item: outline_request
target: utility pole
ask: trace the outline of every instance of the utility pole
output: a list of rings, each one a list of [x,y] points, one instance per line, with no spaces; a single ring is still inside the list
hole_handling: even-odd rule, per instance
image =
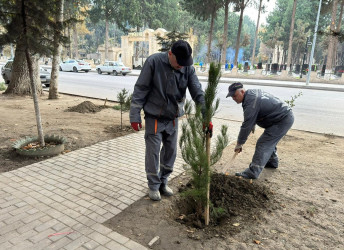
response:
[[[322,0],[320,0],[319,3],[318,12],[316,22],[314,34],[313,39],[311,54],[309,64],[311,66],[313,62],[314,51],[315,49],[316,39],[318,27],[318,25],[320,13],[321,8]],[[307,85],[309,85],[310,76],[311,70],[309,70],[307,75],[306,84]]]
[[[300,76],[300,80],[302,78],[303,64],[304,66],[306,56],[308,49],[307,48],[309,40],[309,37],[307,37],[305,48],[304,53],[303,59],[301,67]]]

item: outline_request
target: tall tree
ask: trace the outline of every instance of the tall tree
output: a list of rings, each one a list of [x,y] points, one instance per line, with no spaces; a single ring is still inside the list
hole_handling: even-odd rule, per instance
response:
[[[300,59],[301,59],[301,55],[303,50],[304,50],[307,39],[310,35],[310,30],[308,29],[309,25],[309,23],[302,21],[304,20],[297,19],[296,22],[296,26],[295,35],[293,39],[293,43],[295,44],[296,48],[295,47],[294,59],[291,63],[297,64],[301,64],[302,63]]]
[[[279,47],[279,46],[283,44],[283,41],[281,39],[283,31],[283,27],[281,27],[279,23],[277,23],[274,30],[273,34],[270,35],[269,39],[265,41],[265,44],[269,47],[274,50],[275,49]],[[272,59],[272,55],[270,55],[271,60]]]
[[[145,17],[148,27],[153,29],[162,28],[162,27],[169,31],[173,31],[173,30],[181,32],[187,32],[190,26],[186,23],[189,21],[184,19],[188,17],[185,14],[186,11],[183,10],[179,4],[180,0],[154,0],[155,3],[146,7],[154,10],[146,13],[150,14]]]
[[[0,46],[8,44],[15,44],[16,46],[15,54],[12,69],[12,75],[10,83],[4,94],[23,95],[31,95],[32,91],[27,62],[26,64],[25,45],[26,43],[23,36],[19,35],[23,33],[22,20],[20,11],[22,7],[20,1],[12,1],[0,0],[0,21],[3,26],[5,30],[0,36]],[[32,68],[34,76],[34,80],[36,84],[37,93],[40,94],[42,93],[42,88],[39,79],[37,56],[31,55],[31,59],[33,63]]]
[[[331,21],[330,26],[330,38],[329,42],[327,58],[326,67],[326,73],[331,73],[332,71],[333,61],[334,49],[335,39],[334,34],[336,30],[336,24],[335,26],[336,20],[337,8],[338,0],[333,0],[332,5]],[[329,74],[326,75],[329,76]]]
[[[287,52],[289,44],[289,37],[291,28],[294,0],[276,0],[276,4],[274,10],[270,12],[267,19],[267,23],[265,27],[265,32],[260,33],[262,40],[266,41],[273,33],[278,22],[283,29],[280,39],[283,43],[283,49]],[[319,8],[318,7],[319,0],[315,1],[297,1],[297,5],[295,15],[294,30],[292,46],[291,57],[291,63],[295,60],[294,55],[298,53],[294,53],[296,45],[294,41],[295,31],[297,28],[296,20],[301,20],[301,24],[306,23],[310,23],[305,31],[314,30],[315,26],[315,22],[317,14],[314,10]],[[329,15],[325,14],[321,14],[319,22],[319,31],[323,30],[328,25],[328,21]],[[315,54],[318,59],[323,50],[317,46]],[[286,57],[287,60],[287,54]]]
[[[32,93],[34,104],[35,113],[39,140],[41,146],[44,147],[45,145],[43,130],[40,112],[38,101],[37,91],[36,90],[36,84],[35,82],[38,78],[34,79],[34,75],[31,58],[30,56],[29,45],[29,37],[33,34],[29,34],[28,21],[29,23],[28,16],[28,6],[25,5],[25,0],[21,0],[21,9],[20,9],[22,21],[23,39],[23,47],[25,52],[25,56],[28,67],[29,74]]]
[[[231,1],[232,0],[225,0],[224,3],[225,10],[224,25],[223,37],[222,46],[221,63],[223,66],[226,62],[226,57],[228,34],[228,19],[229,5]]]
[[[70,20],[73,22],[66,22],[67,28],[67,35],[71,42],[68,45],[68,53],[69,57],[74,57],[72,58],[78,59],[79,57],[79,24],[84,22],[86,11],[85,11],[90,3],[90,0],[65,0],[64,3],[64,12],[63,10],[65,20]]]
[[[264,7],[262,3],[263,1],[264,0],[259,0],[258,15],[256,27],[256,29],[253,48],[252,52],[251,63],[253,65],[254,65],[255,55],[256,46],[258,34],[260,18],[261,12],[263,7]]]
[[[297,0],[294,0],[293,3],[293,10],[291,19],[291,23],[289,36],[288,49],[287,66],[287,70],[288,72],[291,71],[290,65],[291,63],[292,54],[293,36],[294,29],[295,17],[297,2]]]
[[[335,54],[339,40],[339,38],[337,37],[341,36],[341,29],[343,14],[344,0],[341,0],[340,7],[340,12],[338,22],[336,26],[336,32],[334,46],[334,51],[333,53]]]
[[[72,57],[76,59],[79,59],[79,54],[78,45],[79,43],[78,36],[77,23],[73,23],[72,28]]]
[[[208,45],[207,54],[206,59],[207,57],[207,62],[211,62],[211,44],[212,40],[214,23],[217,11],[222,5],[222,0],[183,0],[181,3],[186,10],[191,13],[197,18],[206,21],[204,20],[208,20],[210,17],[210,26],[208,36]]]
[[[238,66],[238,57],[240,46],[240,37],[242,28],[243,16],[244,11],[246,7],[247,7],[251,0],[237,0],[235,8],[236,11],[240,11],[240,15],[239,22],[238,31],[237,35],[235,52],[234,65]]]
[[[111,0],[92,0],[92,8],[88,10],[88,13],[92,22],[97,23],[100,21],[105,21],[105,39],[104,43],[105,47],[105,60],[108,60],[109,34],[109,24],[115,23],[120,29],[125,30],[127,29],[127,24],[131,24],[137,27],[137,29],[144,26],[144,22],[143,13],[145,13],[144,7],[150,2],[148,1],[130,0],[119,0],[115,3]]]
[[[118,13],[118,6],[117,4],[113,4],[112,1],[108,0],[101,0],[99,1],[95,1],[94,0],[92,8],[89,10],[89,14],[91,19],[94,23],[100,22],[98,21],[103,20],[105,21],[105,39],[104,43],[105,49],[105,56],[104,61],[108,60],[108,54],[109,34],[109,22],[113,22],[115,18],[115,17]]]
[[[58,84],[59,68],[60,56],[62,48],[62,46],[60,42],[59,41],[60,37],[63,37],[62,33],[63,27],[63,16],[64,0],[56,0],[56,6],[55,25],[59,27],[58,28],[54,30],[53,47],[53,51],[52,55],[53,57],[52,61],[51,80],[49,88],[49,99],[57,99],[58,97]]]
[[[34,70],[37,64],[38,63],[33,63],[33,58],[39,55],[52,55],[54,48],[54,43],[51,38],[51,34],[54,33],[55,29],[63,30],[61,27],[57,27],[52,16],[56,16],[56,5],[42,1],[36,0],[25,0],[5,1],[1,0],[2,7],[6,7],[0,9],[0,20],[4,25],[6,32],[0,35],[0,45],[3,44],[14,42],[16,43],[16,56],[14,60],[14,64],[19,60],[26,62],[27,66],[28,74],[30,81],[30,92],[33,98],[38,132],[38,136],[41,146],[45,145],[37,92],[40,93],[41,85],[38,75]],[[13,93],[17,94],[27,94],[27,92],[20,92],[15,88],[8,87],[11,91],[5,93],[9,94]],[[18,81],[16,83],[14,79],[10,84],[12,86],[17,85],[21,91],[25,88],[20,88],[22,83]],[[3,12],[5,9],[7,18],[3,20]],[[62,40],[57,40],[58,44]]]

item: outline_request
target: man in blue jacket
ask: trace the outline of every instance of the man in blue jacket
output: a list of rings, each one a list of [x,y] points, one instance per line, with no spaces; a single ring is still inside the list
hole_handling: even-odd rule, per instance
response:
[[[269,168],[278,168],[277,144],[293,125],[294,119],[292,110],[282,101],[273,95],[258,89],[251,89],[245,90],[241,83],[237,82],[230,85],[228,89],[228,93],[226,97],[231,97],[238,104],[242,103],[244,118],[238,137],[236,146],[234,151],[238,153],[242,152],[242,148],[246,141],[251,131],[254,133],[255,125],[257,125],[265,129],[263,133],[257,141],[254,155],[251,163],[247,169],[242,172],[236,173],[236,176],[240,176],[247,179],[257,179],[264,167]]]
[[[142,128],[142,124],[140,112],[143,108],[145,117],[145,141],[146,145],[145,162],[145,167],[148,183],[149,190],[148,194],[151,199],[157,201],[161,199],[160,193],[166,196],[174,195],[172,189],[168,187],[168,177],[172,173],[177,151],[178,123],[178,118],[184,114],[183,110],[185,99],[186,89],[188,89],[193,100],[198,104],[204,105],[204,92],[193,67],[192,50],[188,42],[180,40],[172,45],[171,49],[167,52],[153,54],[147,58],[140,75],[135,85],[130,110],[130,120],[132,128],[137,131]],[[161,142],[163,145],[160,151]]]

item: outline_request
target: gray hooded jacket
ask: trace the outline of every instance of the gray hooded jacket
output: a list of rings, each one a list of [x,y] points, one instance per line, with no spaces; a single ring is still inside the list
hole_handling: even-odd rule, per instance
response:
[[[287,104],[271,94],[270,94],[259,89],[250,89],[245,91],[244,99],[242,103],[243,110],[244,114],[244,120],[241,127],[238,137],[238,144],[244,144],[248,137],[255,124],[263,128],[267,128],[281,121],[285,117],[286,117],[291,110],[287,105]]]
[[[135,85],[130,110],[130,122],[141,122],[141,118],[140,114],[142,107],[146,116],[156,119],[172,120],[183,115],[186,90],[188,88],[192,98],[196,103],[204,105],[204,93],[193,66],[188,66],[178,70],[173,69],[170,64],[168,58],[168,52],[156,53],[147,58],[140,75]]]

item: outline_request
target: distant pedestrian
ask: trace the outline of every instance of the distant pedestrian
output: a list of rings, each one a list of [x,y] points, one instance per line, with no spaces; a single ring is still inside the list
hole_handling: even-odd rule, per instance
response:
[[[244,120],[241,126],[237,141],[237,143],[234,151],[238,153],[242,152],[242,148],[246,141],[251,131],[254,133],[255,127],[256,124],[265,129],[263,133],[259,138],[256,144],[255,152],[253,156],[252,161],[247,169],[242,172],[236,173],[236,176],[241,176],[248,179],[256,179],[264,168],[278,168],[277,144],[293,125],[294,119],[292,110],[282,101],[273,95],[258,89],[251,89],[245,90],[241,83],[237,82],[230,85],[228,89],[228,93],[226,97],[231,97],[238,104],[242,103],[244,115]]]
[[[157,201],[161,199],[160,193],[167,196],[173,195],[172,189],[168,187],[168,178],[172,172],[177,152],[178,124],[178,118],[184,114],[183,106],[185,101],[186,89],[188,88],[192,98],[197,104],[204,105],[204,92],[193,67],[192,50],[188,42],[180,40],[172,45],[171,49],[167,52],[153,54],[147,58],[135,86],[132,98],[130,113],[130,120],[132,128],[137,131],[142,128],[141,111],[143,108],[145,117],[145,141],[146,145],[145,162],[145,167],[148,183],[149,190],[148,194],[151,199]],[[162,146],[160,151],[161,142]]]

